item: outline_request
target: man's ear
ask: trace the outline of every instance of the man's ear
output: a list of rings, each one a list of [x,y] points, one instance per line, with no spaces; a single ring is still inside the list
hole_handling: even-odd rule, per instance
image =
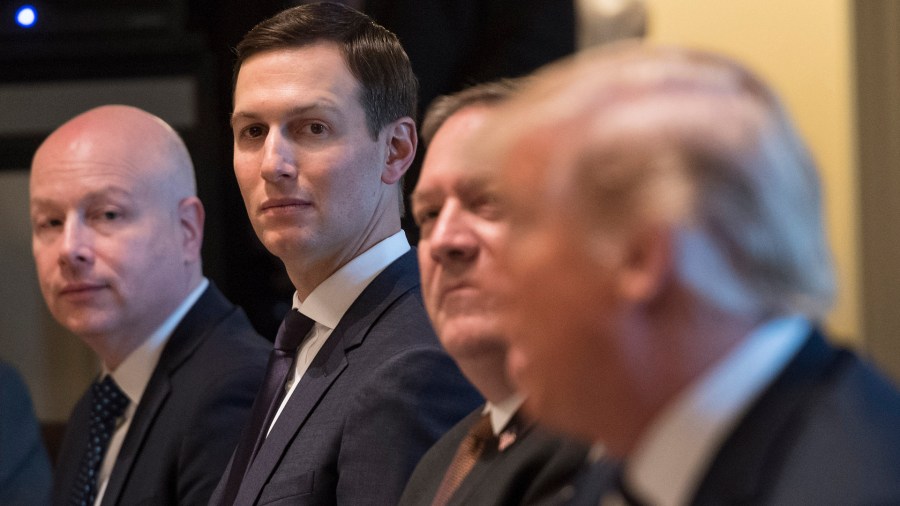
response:
[[[203,239],[203,230],[205,218],[205,212],[201,201],[196,196],[192,196],[182,199],[179,203],[178,211],[179,221],[182,231],[183,250],[186,262],[196,261],[200,258]]]
[[[418,142],[415,123],[410,117],[403,117],[393,122],[385,127],[387,150],[387,159],[380,179],[386,184],[393,184],[399,181],[412,163],[414,158]]]
[[[671,276],[674,263],[672,255],[674,250],[673,239],[673,231],[667,227],[660,225],[646,227],[633,234],[628,238],[622,253],[618,277],[619,293],[625,299],[637,303],[644,303],[653,300],[663,288],[666,282]]]

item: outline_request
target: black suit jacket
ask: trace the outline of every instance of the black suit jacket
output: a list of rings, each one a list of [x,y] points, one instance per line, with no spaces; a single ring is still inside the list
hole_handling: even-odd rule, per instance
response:
[[[304,374],[243,479],[235,505],[395,505],[408,478],[419,459],[438,438],[482,400],[440,346],[426,316],[419,289],[419,275],[414,251],[409,251],[379,274],[352,304]],[[229,466],[210,503],[220,505]]]
[[[588,447],[559,438],[531,424],[517,422],[518,414],[511,424],[516,436],[515,441],[502,451],[491,449],[483,455],[457,489],[448,505],[496,506],[509,505],[560,504],[561,491],[572,479],[585,462]],[[435,444],[422,459],[409,481],[399,504],[403,506],[430,506],[439,486],[460,444],[470,429],[480,418],[483,410],[479,408],[456,425]]]
[[[165,347],[138,406],[115,463],[102,501],[102,505],[197,505],[206,504],[234,447],[264,375],[270,344],[254,331],[242,310],[231,304],[211,283],[176,328]],[[59,456],[53,495],[53,505],[65,504],[87,441],[89,422],[90,395],[88,391],[77,404],[69,420]]]
[[[752,405],[723,443],[698,487],[690,504],[701,506],[726,505],[817,505],[900,505],[900,394],[892,384],[848,351],[837,350],[827,344],[820,333],[814,332],[785,369]],[[571,504],[596,506],[598,499],[596,493],[583,486]]]

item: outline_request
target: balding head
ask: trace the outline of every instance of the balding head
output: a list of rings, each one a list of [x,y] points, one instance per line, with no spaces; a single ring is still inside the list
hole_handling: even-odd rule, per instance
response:
[[[43,295],[53,315],[65,326],[85,340],[112,369],[156,329],[202,279],[200,255],[204,211],[196,195],[193,167],[187,150],[176,132],[156,116],[132,107],[115,105],[95,108],[72,119],[51,134],[38,149],[33,160],[30,181],[30,201],[33,232],[33,249]]]
[[[44,141],[36,152],[33,165],[39,169],[56,161],[68,160],[106,164],[116,164],[124,168],[128,168],[158,189],[170,192],[169,197],[176,202],[186,197],[196,196],[196,186],[193,165],[188,151],[179,135],[166,123],[156,116],[137,108],[123,105],[106,105],[89,110],[75,117],[61,126]]]

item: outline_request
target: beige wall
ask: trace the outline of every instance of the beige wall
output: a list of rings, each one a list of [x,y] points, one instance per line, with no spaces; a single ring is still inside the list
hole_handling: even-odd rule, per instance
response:
[[[746,63],[772,85],[782,97],[819,163],[824,182],[826,215],[838,273],[839,297],[827,324],[831,333],[859,346],[862,333],[859,307],[860,293],[858,267],[859,241],[854,119],[851,6],[845,0],[760,0],[746,1],[698,0],[645,0],[649,13],[649,38],[657,42],[681,44],[724,52]]]

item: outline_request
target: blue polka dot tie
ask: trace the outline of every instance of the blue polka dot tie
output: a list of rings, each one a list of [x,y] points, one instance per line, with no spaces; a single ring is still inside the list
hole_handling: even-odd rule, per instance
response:
[[[70,499],[69,504],[75,506],[92,506],[96,498],[99,472],[106,452],[107,446],[116,427],[116,420],[123,414],[129,403],[129,399],[119,388],[111,377],[107,375],[102,381],[93,383],[91,387],[91,407],[89,437],[87,446],[81,460]]]

